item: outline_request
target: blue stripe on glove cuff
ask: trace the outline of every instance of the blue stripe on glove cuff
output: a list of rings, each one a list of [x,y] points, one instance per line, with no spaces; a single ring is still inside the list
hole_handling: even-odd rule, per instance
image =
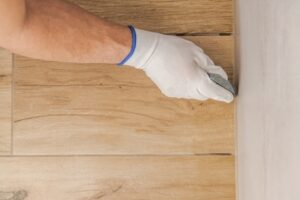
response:
[[[128,55],[119,63],[117,65],[121,66],[123,65],[131,58],[135,51],[136,47],[136,32],[134,27],[130,25],[131,26],[128,26],[131,32],[132,36],[132,44],[131,49]]]

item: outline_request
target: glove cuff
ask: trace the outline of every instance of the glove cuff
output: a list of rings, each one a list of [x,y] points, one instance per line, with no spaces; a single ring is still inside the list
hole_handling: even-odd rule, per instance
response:
[[[132,40],[131,49],[128,55],[119,63],[117,65],[121,66],[123,65],[131,58],[135,51],[136,47],[136,32],[134,27],[130,25],[127,27],[129,28],[131,32]]]
[[[146,31],[134,28],[133,26],[129,26],[130,29],[132,34],[132,45],[131,49],[129,53],[118,65],[127,65],[132,66],[139,69],[143,69],[145,63],[149,60],[157,46],[159,38],[159,33],[149,32],[151,31]]]

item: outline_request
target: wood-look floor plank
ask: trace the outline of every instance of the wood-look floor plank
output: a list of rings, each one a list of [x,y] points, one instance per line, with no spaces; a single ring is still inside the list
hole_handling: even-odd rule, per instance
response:
[[[11,145],[11,121],[12,123],[11,114],[11,82],[12,60],[12,54],[2,49],[0,49],[0,154],[8,154],[10,153]]]
[[[210,153],[232,153],[234,149],[233,132],[233,105],[210,101],[206,102],[179,100],[166,98],[155,88],[151,88],[135,86],[124,86],[120,88],[115,86],[64,86],[60,87],[54,86],[20,86],[16,88],[15,97],[14,130],[14,150],[16,154],[48,155],[71,154],[187,154]]]
[[[42,155],[49,154],[61,154],[65,155],[72,154],[189,154],[212,153],[234,153],[233,104],[227,104],[211,101],[203,102],[171,99],[163,96],[152,82],[141,71],[130,68],[120,68],[110,65],[80,65],[50,62],[44,62],[20,57],[15,60],[16,70],[16,80],[14,123],[15,154],[34,154]],[[232,70],[232,37],[226,37],[201,37],[197,37],[195,40],[216,58],[216,62],[227,66],[227,72]]]
[[[18,56],[17,55],[16,62],[15,81],[17,85],[53,85],[113,85],[138,85],[151,86],[151,82],[140,71],[126,69],[126,71],[109,65],[101,65],[97,64],[93,65],[81,65],[61,63],[43,62]],[[230,80],[232,80],[233,74],[233,36],[190,36],[185,38],[194,42],[204,50],[212,59],[216,64],[222,66],[228,74]]]
[[[227,200],[231,200],[235,199],[234,172],[234,158],[230,156],[161,156],[130,157],[122,156],[111,157],[107,156],[99,157],[95,156],[89,157],[0,157],[0,199],[33,200],[96,200],[100,199],[113,200],[127,199],[136,200],[148,200],[152,199],[159,200],[180,200],[184,199],[193,200],[206,200],[210,199]]]
[[[220,0],[216,1],[206,0],[175,0],[177,1],[169,0],[126,0],[128,1],[120,0],[71,0],[71,1],[96,14],[102,17],[125,25],[132,24],[138,27],[154,31],[169,33],[232,33],[233,4],[232,0]]]

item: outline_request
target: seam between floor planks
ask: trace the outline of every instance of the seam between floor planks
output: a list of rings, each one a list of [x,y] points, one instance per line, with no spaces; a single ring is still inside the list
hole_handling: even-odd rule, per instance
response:
[[[14,107],[15,103],[14,105],[15,97],[15,56],[13,53],[12,58],[12,78],[11,85],[12,89],[11,94],[11,122],[12,120],[11,125],[11,147],[10,152],[11,150],[11,155],[14,155]]]
[[[12,73],[11,69],[12,61],[12,54],[5,50],[0,48],[0,154],[6,154],[4,155],[10,154],[12,135],[11,126],[12,128],[12,115],[11,117],[12,111],[12,99],[11,95],[12,91]]]
[[[12,155],[0,155],[0,157],[34,157],[32,158],[37,157],[210,157],[214,156],[221,157],[235,156],[235,155],[228,153],[213,153],[211,154],[72,154],[74,155],[70,154],[62,155],[61,154],[55,155],[56,154],[50,155],[24,155],[20,154]]]

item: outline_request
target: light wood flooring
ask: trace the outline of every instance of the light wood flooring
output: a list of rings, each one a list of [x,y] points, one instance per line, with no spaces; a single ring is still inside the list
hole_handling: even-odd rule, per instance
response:
[[[39,61],[12,54],[4,50],[0,51],[0,200],[138,200],[235,200],[235,150],[234,103],[228,104],[212,101],[200,101],[172,99],[163,96],[156,86],[140,71],[128,67],[120,68],[116,66],[99,64],[85,65]],[[132,24],[140,28],[170,34],[179,35],[200,45],[213,60],[227,71],[231,81],[234,77],[233,1],[227,0],[150,0],[72,0],[89,11],[107,19],[124,24]]]

